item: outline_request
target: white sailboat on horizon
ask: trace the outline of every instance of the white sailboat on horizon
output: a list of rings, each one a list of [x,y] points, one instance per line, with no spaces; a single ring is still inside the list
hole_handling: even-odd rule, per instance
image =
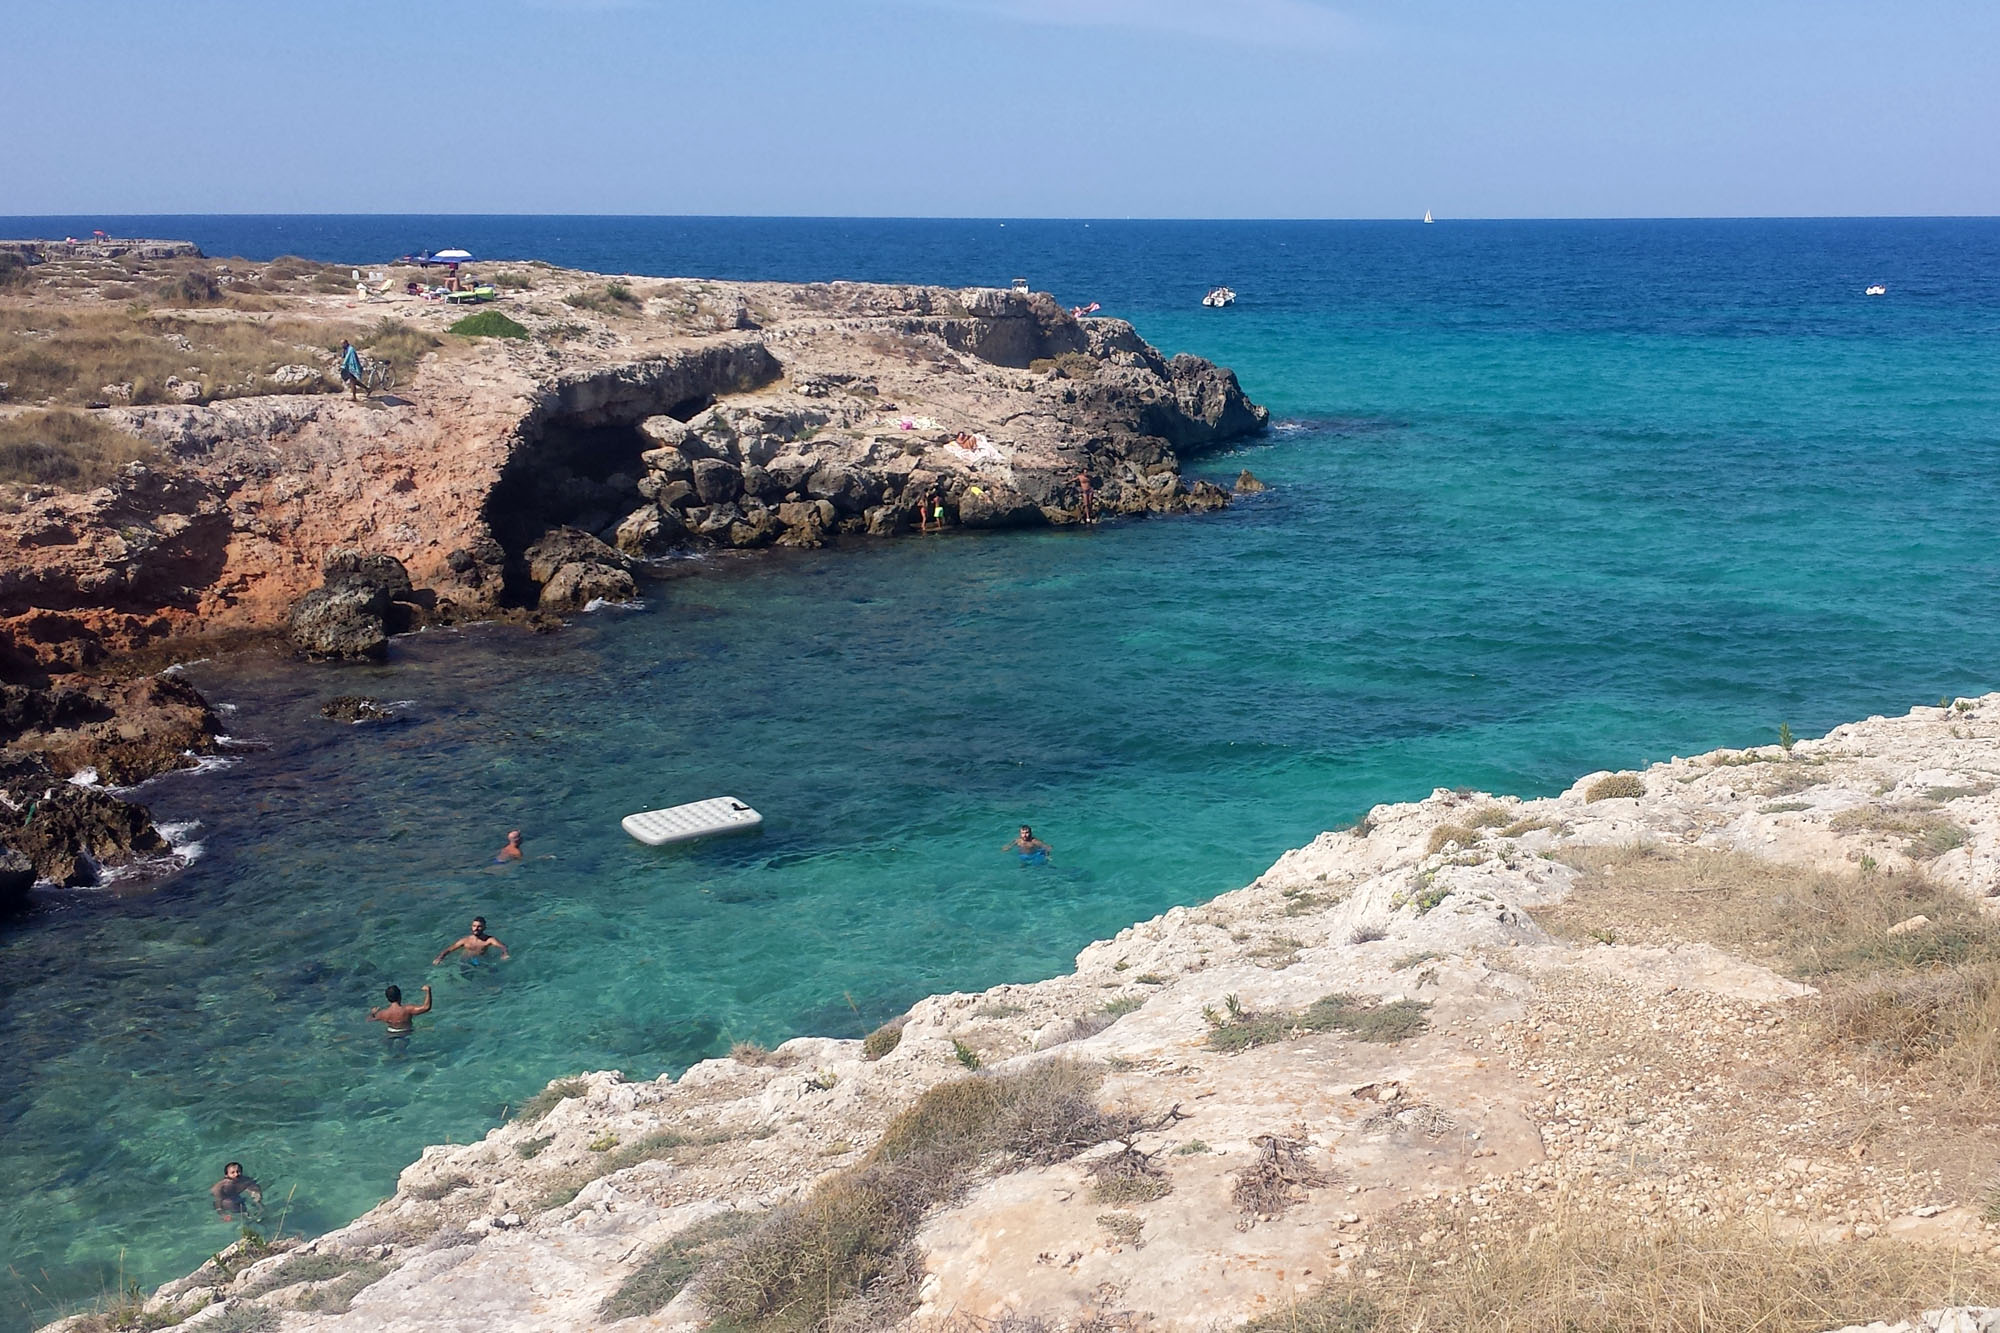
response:
[[[1429,224],[1433,223],[1434,221],[1431,211],[1427,209],[1422,220],[1424,223]]]

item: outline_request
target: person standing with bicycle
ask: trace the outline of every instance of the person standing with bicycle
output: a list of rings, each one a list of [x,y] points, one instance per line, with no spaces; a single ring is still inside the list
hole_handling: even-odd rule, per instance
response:
[[[342,339],[339,369],[340,378],[344,385],[350,389],[351,398],[359,398],[365,390],[363,382],[363,367],[358,351],[349,340]]]

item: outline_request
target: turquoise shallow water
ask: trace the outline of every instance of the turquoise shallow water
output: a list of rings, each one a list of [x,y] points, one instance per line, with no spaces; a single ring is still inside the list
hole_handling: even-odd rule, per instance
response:
[[[1228,264],[1244,303],[1221,316],[1164,302],[1132,311],[1150,339],[1230,363],[1283,423],[1267,440],[1201,466],[1222,479],[1248,465],[1273,488],[1220,514],[1072,532],[917,540],[709,562],[702,576],[653,587],[642,610],[597,612],[551,639],[492,626],[404,639],[387,667],[339,670],[244,657],[191,667],[246,747],[221,771],[162,779],[143,790],[161,820],[198,822],[205,855],[148,895],[59,894],[0,934],[0,1127],[0,1328],[134,1276],[152,1282],[186,1269],[230,1237],[205,1211],[205,1188],[226,1158],[242,1158],[304,1230],[335,1226],[376,1202],[424,1143],[477,1136],[551,1076],[598,1067],[651,1077],[745,1040],[862,1031],[924,994],[1055,974],[1093,937],[1246,882],[1281,852],[1382,802],[1455,785],[1546,794],[1586,771],[1762,740],[1994,685],[2000,588],[1991,517],[2000,510],[1998,227],[1820,229],[1551,233],[1504,228],[1425,258],[1403,232],[1164,232],[1123,260],[1091,240],[1064,296],[1142,289],[1147,264],[1200,284]],[[617,830],[620,813],[722,792],[739,793],[768,814],[764,835],[678,853],[642,849]],[[399,1050],[362,1021],[383,983],[435,985],[439,1008]],[[479,912],[517,955],[496,968],[425,964]],[[346,728],[316,717],[318,702],[349,691],[409,702],[392,724]],[[1054,866],[1025,870],[999,851],[1022,820],[1056,847]],[[490,854],[510,826],[527,830],[528,863],[495,868]],[[1866,302],[1858,289],[1894,259],[1892,300]]]

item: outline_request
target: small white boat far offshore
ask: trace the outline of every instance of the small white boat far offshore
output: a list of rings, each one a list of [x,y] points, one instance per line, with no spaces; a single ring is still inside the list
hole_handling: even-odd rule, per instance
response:
[[[683,842],[724,833],[748,832],[761,826],[762,816],[738,798],[718,797],[673,807],[636,813],[625,817],[620,824],[630,836],[648,845],[657,846]]]
[[[1205,307],[1220,308],[1233,305],[1237,299],[1236,294],[1232,289],[1226,286],[1219,286],[1210,290],[1202,299],[1202,303]]]
[[[1866,288],[1864,294],[1868,296],[1881,296],[1886,295],[1887,289],[1885,285],[1875,284]]]
[[[1430,210],[1427,209],[1422,219],[1425,224],[1430,224],[1435,221]]]

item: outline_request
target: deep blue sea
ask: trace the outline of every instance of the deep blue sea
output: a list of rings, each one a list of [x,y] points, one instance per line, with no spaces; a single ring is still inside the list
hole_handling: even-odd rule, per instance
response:
[[[191,217],[0,220],[0,235],[118,232],[194,238],[209,254],[372,262],[443,246],[637,274],[1034,285],[1132,320],[1153,343],[1230,364],[1278,424],[1268,437],[1197,466],[1224,480],[1248,466],[1272,487],[1219,514],[1055,532],[899,541],[728,561],[545,639],[498,627],[408,637],[383,668],[311,668],[253,656],[190,667],[246,747],[225,768],[153,782],[141,795],[205,848],[190,870],[148,893],[50,892],[29,919],[0,928],[0,1330],[118,1285],[178,1275],[231,1237],[207,1212],[205,1188],[232,1157],[266,1183],[270,1224],[320,1231],[371,1207],[425,1143],[476,1138],[551,1076],[606,1067],[649,1078],[748,1040],[862,1032],[926,993],[1051,976],[1092,938],[1245,883],[1284,850],[1387,802],[1454,785],[1545,795],[1586,771],[1772,739],[2000,685],[2000,222],[1985,220],[1412,223]],[[763,836],[675,853],[644,849],[618,831],[624,812],[729,792],[767,812]],[[397,1049],[363,1021],[382,984],[432,982],[438,1009]],[[478,912],[516,955],[501,967],[426,966]],[[321,700],[355,691],[408,702],[393,724],[345,728],[317,717]],[[1000,851],[1022,821],[1056,848],[1053,866],[1026,870]],[[490,856],[510,826],[525,829],[529,861],[496,868]],[[1200,294],[1226,281],[1240,303],[1206,311]]]

